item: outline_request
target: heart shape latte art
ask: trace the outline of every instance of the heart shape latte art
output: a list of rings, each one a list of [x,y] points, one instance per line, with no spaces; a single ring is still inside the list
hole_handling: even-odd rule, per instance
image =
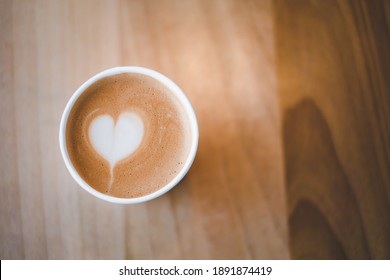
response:
[[[93,147],[97,153],[109,162],[112,168],[118,160],[119,161],[129,156],[138,149],[142,141],[144,133],[144,125],[142,119],[137,114],[129,112],[123,112],[118,118],[116,124],[110,115],[105,114],[97,117],[92,121],[89,127],[89,137]]]

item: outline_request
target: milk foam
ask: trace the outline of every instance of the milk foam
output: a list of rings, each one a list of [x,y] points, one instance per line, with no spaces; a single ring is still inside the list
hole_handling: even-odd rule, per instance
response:
[[[137,150],[142,141],[144,133],[144,127],[142,119],[135,113],[131,112],[123,112],[118,118],[118,119],[115,125],[114,120],[110,115],[105,114],[97,117],[93,120],[89,127],[89,139],[96,152],[110,163],[111,169],[119,161],[129,156]]]
[[[145,75],[129,73],[122,73],[99,80],[86,89],[76,102],[69,115],[66,131],[66,142],[69,155],[73,165],[83,180],[97,191],[116,197],[128,198],[144,196],[155,192],[173,180],[183,167],[184,163],[188,156],[191,140],[187,117],[184,110],[179,101],[172,92],[158,81]]]

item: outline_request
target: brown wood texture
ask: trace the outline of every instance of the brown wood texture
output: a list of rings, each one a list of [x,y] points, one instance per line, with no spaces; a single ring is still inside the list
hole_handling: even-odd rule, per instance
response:
[[[276,55],[279,96],[281,100],[282,129],[290,246],[291,257],[299,259],[390,259],[390,81],[390,9],[389,1],[282,1],[274,5]]]
[[[231,0],[207,1],[183,0],[141,1],[23,1],[0,0],[0,258],[5,259],[274,259],[301,258],[390,258],[389,85],[389,5],[387,1],[235,1]],[[199,149],[193,167],[181,183],[167,194],[150,202],[136,205],[115,205],[96,199],[77,186],[66,170],[59,151],[58,138],[59,121],[67,101],[80,84],[99,71],[119,65],[138,65],[158,70],[175,80],[188,95],[197,113],[200,131]]]
[[[287,223],[286,219],[279,115],[276,88],[271,3],[267,1],[241,3],[237,1],[1,1],[1,150],[1,225],[0,254],[2,258],[92,258],[167,259],[176,258],[215,259],[288,258]],[[118,65],[136,65],[148,67],[164,73],[178,83],[188,95],[197,112],[200,130],[200,142],[197,156],[191,171],[180,184],[166,195],[148,203],[128,206],[114,205],[96,199],[77,186],[68,173],[59,152],[58,135],[60,117],[67,101],[79,85],[88,78],[101,70]]]

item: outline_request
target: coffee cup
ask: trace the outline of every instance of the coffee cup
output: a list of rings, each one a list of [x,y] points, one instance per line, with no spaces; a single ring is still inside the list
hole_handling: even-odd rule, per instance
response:
[[[112,203],[129,204],[145,202],[163,195],[179,183],[189,170],[194,160],[197,150],[199,134],[195,112],[188,98],[175,82],[158,72],[147,68],[132,66],[110,68],[97,74],[89,79],[76,90],[67,104],[62,115],[59,132],[59,143],[62,156],[68,170],[76,182],[85,190],[96,197]]]

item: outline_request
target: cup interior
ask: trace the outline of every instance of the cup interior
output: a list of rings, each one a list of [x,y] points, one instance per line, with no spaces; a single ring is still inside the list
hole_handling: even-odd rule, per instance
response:
[[[162,74],[156,71],[147,68],[134,66],[126,66],[108,69],[97,74],[89,79],[77,89],[68,102],[63,113],[60,124],[59,137],[60,150],[66,166],[71,175],[79,185],[94,196],[109,202],[121,204],[132,204],[144,202],[158,197],[164,194],[178,184],[188,171],[192,164],[197,150],[199,134],[197,121],[195,112],[189,100],[183,91],[179,87],[179,86],[170,79]],[[74,167],[69,157],[66,144],[66,127],[69,114],[78,98],[82,95],[85,90],[100,79],[122,73],[136,73],[145,75],[155,79],[167,87],[178,99],[180,103],[184,108],[189,120],[191,135],[191,145],[189,154],[181,170],[173,180],[155,192],[145,196],[134,198],[124,198],[114,197],[100,192],[96,190],[84,181],[80,176]]]

